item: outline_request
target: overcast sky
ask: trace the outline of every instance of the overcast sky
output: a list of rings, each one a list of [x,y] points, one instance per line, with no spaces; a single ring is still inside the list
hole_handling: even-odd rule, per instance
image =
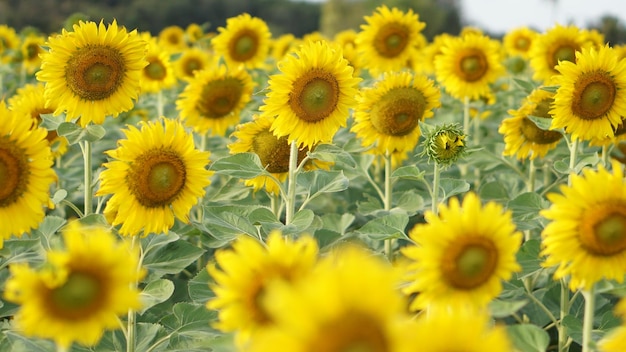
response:
[[[513,28],[525,25],[542,31],[552,27],[556,21],[563,25],[571,23],[584,27],[590,22],[596,22],[601,16],[609,14],[619,18],[621,23],[626,25],[626,0],[557,0],[556,3],[550,0],[461,0],[462,8],[466,21],[495,33],[503,33]]]

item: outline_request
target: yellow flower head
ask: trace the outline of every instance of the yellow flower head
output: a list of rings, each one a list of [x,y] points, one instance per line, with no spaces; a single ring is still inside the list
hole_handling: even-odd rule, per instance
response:
[[[143,68],[140,83],[142,93],[155,93],[165,89],[172,88],[177,82],[169,52],[159,47],[155,40],[148,40],[148,47],[145,59],[149,64]]]
[[[62,233],[66,249],[47,252],[47,265],[38,270],[34,270],[24,263],[10,265],[11,277],[7,280],[5,288],[5,298],[20,305],[14,319],[21,333],[28,336],[52,339],[60,346],[67,348],[74,342],[88,347],[97,344],[105,330],[119,329],[119,316],[126,314],[129,309],[137,309],[141,306],[139,292],[133,285],[146,274],[144,270],[137,271],[139,252],[131,249],[127,242],[119,242],[113,234],[103,227],[88,227],[72,221]]]
[[[536,37],[530,52],[530,66],[534,70],[533,79],[542,81],[547,85],[553,84],[552,78],[559,73],[555,68],[559,63],[564,61],[575,62],[576,58],[575,53],[590,44],[577,26],[566,26],[557,25]]]
[[[217,60],[209,52],[204,49],[196,47],[192,47],[183,50],[181,54],[173,63],[175,71],[176,77],[188,81],[192,80],[195,73],[204,70],[209,70],[214,69],[217,65]]]
[[[522,234],[516,230],[511,218],[511,212],[503,210],[502,206],[491,201],[483,206],[475,193],[467,193],[461,205],[457,198],[450,199],[448,206],[439,204],[439,215],[432,212],[426,212],[425,217],[427,223],[416,225],[408,234],[417,244],[406,247],[401,252],[414,261],[410,266],[408,276],[411,282],[403,291],[408,294],[417,293],[417,297],[412,301],[411,310],[424,309],[433,306],[483,308],[502,291],[502,282],[510,279],[513,273],[522,270],[516,259],[516,254],[521,244]]]
[[[224,135],[229,127],[237,125],[241,118],[241,112],[252,98],[254,85],[251,77],[243,67],[231,68],[221,65],[217,65],[204,70],[197,72],[180,94],[176,102],[176,106],[184,123],[192,128],[197,132],[203,134]]]
[[[505,49],[509,56],[519,56],[527,60],[530,56],[530,50],[534,41],[538,35],[537,32],[527,27],[520,27],[512,30],[506,33],[503,39],[503,44]]]
[[[42,47],[45,42],[45,38],[38,35],[33,34],[26,36],[23,41],[20,48],[22,60],[21,61],[23,66],[27,73],[32,73],[39,69],[41,65],[41,56],[44,52]]]
[[[45,96],[48,106],[56,105],[55,115],[65,112],[67,121],[80,117],[80,126],[85,126],[91,121],[97,124],[102,124],[106,116],[111,115],[115,117],[120,113],[132,109],[139,93],[139,85],[142,69],[146,66],[145,55],[146,44],[138,35],[136,30],[129,33],[124,27],[118,28],[116,20],[106,28],[103,23],[81,22],[70,32],[63,30],[61,35],[48,38],[49,51],[43,54],[41,68],[36,75],[37,79],[45,83]]]
[[[245,13],[235,17],[231,17],[226,20],[226,27],[218,27],[219,34],[213,38],[211,42],[216,55],[223,57],[229,67],[236,67],[242,65],[249,69],[262,67],[269,53],[271,34],[265,21],[256,17],[251,17],[249,14]]]
[[[11,50],[18,50],[20,43],[20,39],[16,32],[14,28],[8,26],[3,24],[4,25],[0,25],[0,62],[8,62],[13,59],[7,54]]]
[[[528,158],[533,159],[539,157],[543,157],[551,150],[555,148],[561,140],[563,136],[560,132],[541,130],[528,116],[534,116],[546,118],[553,118],[549,112],[550,108],[554,101],[554,93],[549,92],[541,89],[536,89],[526,98],[519,109],[507,111],[512,116],[504,119],[498,131],[504,135],[505,147],[502,155],[509,156],[515,156],[520,160]]]
[[[561,194],[555,193],[548,194],[548,198],[552,204],[549,208],[539,213],[551,222],[542,231],[543,247],[541,255],[546,256],[544,267],[558,266],[554,275],[555,279],[570,277],[570,288],[574,291],[580,288],[589,289],[596,283],[603,279],[612,279],[622,282],[626,273],[626,186],[621,164],[613,160],[611,173],[600,165],[597,171],[589,169],[584,170],[582,175],[571,175],[571,186],[562,185]]]
[[[260,107],[263,113],[276,118],[272,126],[273,133],[278,137],[287,136],[289,144],[294,140],[300,146],[311,147],[321,142],[330,142],[338,129],[346,125],[349,114],[349,109],[354,107],[356,102],[357,88],[360,79],[353,76],[353,69],[343,57],[340,50],[324,41],[309,41],[300,47],[294,55],[288,55],[277,64],[281,73],[271,76],[269,80],[269,91],[264,105]]]
[[[207,302],[207,308],[218,310],[218,321],[215,327],[226,332],[236,332],[238,344],[249,343],[249,338],[257,332],[274,324],[274,319],[269,315],[268,307],[264,304],[269,286],[276,282],[292,285],[301,280],[307,278],[317,261],[318,247],[314,239],[309,236],[303,236],[296,240],[285,237],[278,231],[270,233],[265,245],[254,239],[245,235],[240,236],[232,245],[232,249],[219,250],[215,255],[216,263],[208,265],[207,269],[215,283],[211,286],[216,297]]]
[[[618,61],[616,53],[610,47],[606,46],[598,50],[591,48],[576,52],[576,62],[562,61],[555,68],[562,74],[554,78],[559,86],[554,99],[554,104],[550,112],[553,116],[551,129],[562,128],[575,139],[585,140],[610,138],[614,136],[615,130],[622,122],[622,117],[626,116],[626,61]]]
[[[46,139],[46,129],[34,127],[30,114],[15,112],[7,109],[4,101],[0,101],[0,164],[0,224],[0,249],[3,240],[8,239],[13,235],[18,236],[38,227],[45,215],[44,208],[49,202],[50,196],[49,192],[51,184],[56,180],[56,175],[52,167],[53,160],[50,148]]]
[[[122,224],[119,233],[125,236],[137,235],[143,231],[143,235],[167,232],[174,224],[175,218],[187,223],[190,210],[205,193],[205,189],[210,183],[211,172],[206,169],[210,153],[197,150],[194,146],[193,136],[185,130],[181,122],[163,118],[155,122],[140,122],[140,129],[130,125],[124,132],[126,139],[118,141],[118,148],[107,152],[113,160],[104,164],[105,170],[100,173],[100,187],[95,195],[102,196],[112,194],[111,198],[107,201],[104,214],[113,226]]]
[[[407,72],[385,74],[372,88],[362,90],[354,117],[356,121],[351,130],[362,140],[363,146],[375,146],[374,152],[383,155],[387,152],[406,152],[414,149],[421,134],[419,122],[434,115],[433,109],[440,106],[440,92],[434,85],[433,81],[424,76],[419,75],[415,76]]]
[[[388,71],[396,71],[406,66],[408,62],[416,56],[420,41],[420,33],[426,24],[419,21],[419,16],[410,9],[405,13],[395,8],[389,9],[385,4],[378,7],[371,16],[365,16],[366,24],[361,25],[361,30],[357,35],[356,42],[358,50],[363,60],[362,65],[374,75],[378,75]]]
[[[185,38],[185,32],[180,26],[172,25],[164,28],[159,32],[158,37],[158,43],[161,48],[168,52],[174,53],[178,53],[184,50],[188,47]]]
[[[435,58],[435,71],[437,79],[449,94],[457,99],[469,98],[476,100],[483,96],[488,96],[491,92],[490,85],[505,72],[504,67],[501,62],[501,54],[500,43],[484,35],[468,34],[461,37],[454,37],[447,40],[441,49],[441,54]]]
[[[365,249],[354,247],[347,247],[333,251],[329,256],[322,260],[312,275],[292,286],[275,284],[269,287],[263,301],[266,305],[270,315],[275,322],[274,326],[259,333],[252,342],[250,351],[264,352],[276,351],[276,346],[280,346],[281,350],[294,352],[317,351],[331,352],[354,351],[412,351],[416,348],[406,336],[404,326],[408,318],[405,312],[405,301],[396,288],[397,281],[394,269],[389,265]]]

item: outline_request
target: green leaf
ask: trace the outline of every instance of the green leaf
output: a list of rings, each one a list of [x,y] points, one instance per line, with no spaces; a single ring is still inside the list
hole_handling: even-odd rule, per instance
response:
[[[88,125],[85,129],[75,123],[69,122],[63,122],[58,125],[57,132],[59,136],[65,137],[70,145],[83,141],[95,142],[103,138],[106,134],[106,130],[103,126],[94,124]]]
[[[310,227],[313,222],[315,215],[313,211],[309,209],[304,209],[295,213],[291,222],[290,225],[295,227],[299,233],[305,230]]]
[[[408,166],[404,166],[400,167],[393,171],[391,178],[398,178],[416,180],[420,181],[424,179],[425,171],[421,171],[414,165],[410,165]]]
[[[181,335],[193,336],[198,332],[213,332],[217,334],[217,332],[210,327],[211,322],[217,319],[217,312],[209,310],[203,305],[181,302],[174,305],[172,308],[173,313],[163,318],[162,323],[164,327]]]
[[[380,240],[400,238],[406,238],[405,230],[409,220],[407,213],[393,213],[379,217],[378,217],[368,222],[357,231],[358,233],[374,240]]]
[[[469,183],[465,180],[446,178],[442,178],[440,181],[440,186],[443,190],[444,200],[455,195],[461,194],[469,191],[470,187]]]
[[[86,127],[86,132],[87,134],[85,138],[87,141],[92,142],[98,141],[104,137],[106,133],[106,129],[101,125],[100,125],[91,124]]]
[[[349,227],[355,221],[355,216],[351,214],[347,213],[341,214],[342,215],[331,213],[320,216],[323,224],[323,228],[331,230],[339,234],[344,235]]]
[[[394,199],[397,199],[396,203],[397,207],[407,212],[408,214],[413,215],[420,211],[424,209],[424,201],[422,197],[417,190],[413,189],[409,189],[398,194],[394,193]]]
[[[356,166],[356,162],[352,156],[347,152],[343,149],[335,145],[331,144],[318,144],[313,151],[308,154],[310,158],[328,162],[333,162],[337,164],[344,165],[352,168]]]
[[[204,250],[195,246],[184,240],[178,239],[145,254],[143,266],[147,269],[152,272],[148,280],[152,277],[160,277],[166,274],[176,274],[180,272],[200,257],[204,252]]]
[[[277,223],[278,221],[275,214],[267,207],[258,207],[251,212],[248,216],[248,220],[253,224],[270,223]]]
[[[163,326],[158,324],[139,322],[136,327],[136,344],[135,351],[146,351],[150,349],[153,345],[164,338],[167,334],[167,333]],[[161,344],[151,351],[165,351],[167,346],[168,345],[164,343]]]
[[[518,278],[524,278],[535,273],[540,270],[542,270],[541,263],[542,261],[539,254],[541,249],[540,248],[541,244],[540,240],[536,239],[531,239],[524,242],[519,251],[517,252],[516,257],[518,262],[522,268],[522,272],[518,274]]]
[[[63,200],[66,198],[68,193],[67,192],[65,189],[58,189],[54,194],[52,199],[53,203],[57,205]]]
[[[110,226],[103,214],[90,214],[78,220],[82,224],[88,226],[99,226],[108,227]]]
[[[553,93],[556,93],[557,89],[558,91],[559,86],[543,86],[539,89]]]
[[[200,304],[204,304],[210,299],[214,297],[215,295],[211,289],[210,290],[209,284],[213,281],[207,270],[203,269],[193,278],[188,282],[188,289],[189,295],[193,303]]]
[[[507,326],[507,332],[513,344],[519,351],[528,352],[545,352],[550,342],[550,338],[547,332],[536,325],[530,324],[520,324],[518,325],[511,325]]]
[[[495,318],[504,318],[512,315],[528,304],[528,300],[516,300],[512,301],[495,299],[489,304],[489,308],[491,315]]]
[[[515,78],[513,78],[513,80],[519,87],[523,89],[527,96],[529,94],[536,88],[534,84],[533,83],[528,81]]]
[[[537,220],[540,218],[539,212],[544,208],[543,203],[544,201],[539,194],[532,192],[527,192],[519,195],[507,203],[507,208],[513,212],[513,220],[516,224],[519,230],[530,230],[541,226]]]
[[[34,338],[29,338],[22,335],[14,331],[8,330],[10,331],[3,331],[11,345],[13,351],[45,352],[55,351],[55,345],[51,341]]]
[[[234,209],[234,207],[214,207],[206,206],[204,209],[204,217],[202,223],[198,226],[215,239],[215,243],[211,244],[207,243],[210,247],[217,248],[229,243],[241,235],[246,234],[254,237],[258,236],[256,227],[250,221],[246,209]]]
[[[174,285],[171,280],[163,279],[159,279],[148,283],[141,292],[140,297],[142,304],[142,308],[138,312],[142,314],[152,307],[169,299],[174,291]]]
[[[166,245],[179,239],[180,238],[178,234],[170,231],[168,235],[156,234],[151,234],[141,239],[141,243],[144,253],[144,257],[154,251],[158,250]]]
[[[55,131],[58,129],[59,125],[65,121],[65,114],[62,114],[55,116],[51,113],[47,114],[40,114],[41,122],[39,126],[44,128],[50,131]]]
[[[233,177],[245,179],[253,178],[267,173],[261,163],[258,155],[254,153],[240,153],[232,155],[214,161],[210,168],[217,173]]]
[[[550,130],[550,129],[553,119],[551,118],[542,117],[529,115],[526,117],[531,120],[539,129],[546,131]]]
[[[298,175],[297,180],[297,185],[302,188],[299,192],[303,192],[313,195],[319,193],[330,193],[342,191],[348,188],[349,182],[348,178],[344,176],[343,171],[313,170],[315,171],[309,171]]]
[[[486,183],[480,187],[479,196],[480,194],[480,199],[485,200],[490,200],[499,201],[506,200],[510,199],[507,188],[500,182],[495,181]]]

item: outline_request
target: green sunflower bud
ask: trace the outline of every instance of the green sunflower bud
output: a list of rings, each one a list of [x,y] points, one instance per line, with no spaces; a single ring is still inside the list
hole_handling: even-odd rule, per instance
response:
[[[429,159],[434,161],[440,165],[445,167],[454,163],[460,158],[465,155],[466,151],[465,136],[461,128],[456,124],[448,125],[439,126],[432,131],[426,138],[424,148],[424,154],[428,155]]]

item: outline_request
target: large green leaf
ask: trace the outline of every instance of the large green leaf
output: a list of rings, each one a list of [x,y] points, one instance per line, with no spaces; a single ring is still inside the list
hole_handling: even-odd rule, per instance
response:
[[[518,325],[513,325],[507,326],[507,332],[512,342],[517,349],[522,352],[545,352],[550,342],[550,338],[547,332],[536,325],[530,324],[520,324]]]
[[[188,282],[188,292],[191,299],[194,303],[200,304],[204,304],[211,298],[215,296],[209,285],[212,281],[212,279],[206,269],[202,269],[204,270],[200,270],[198,274]]]
[[[158,279],[150,282],[145,286],[140,294],[140,298],[142,303],[142,308],[137,313],[142,314],[152,307],[169,299],[174,291],[174,285],[171,280],[163,279]]]
[[[213,162],[210,169],[219,174],[226,175],[237,178],[248,179],[267,173],[261,163],[258,155],[254,153],[237,153],[239,154],[230,155],[219,159]]]
[[[408,215],[404,213],[394,213],[375,218],[368,222],[356,231],[360,234],[375,240],[381,240],[399,238],[406,238],[405,230],[409,220]]]
[[[191,244],[186,240],[178,239],[150,251],[145,254],[143,266],[151,272],[147,280],[161,277],[166,274],[177,274],[199,258],[205,251],[198,247]]]
[[[297,178],[297,184],[299,188],[298,193],[307,193],[310,195],[314,195],[318,193],[330,193],[342,191],[348,188],[349,181],[347,177],[345,177],[342,171],[313,170],[315,171],[310,171],[299,174]]]

